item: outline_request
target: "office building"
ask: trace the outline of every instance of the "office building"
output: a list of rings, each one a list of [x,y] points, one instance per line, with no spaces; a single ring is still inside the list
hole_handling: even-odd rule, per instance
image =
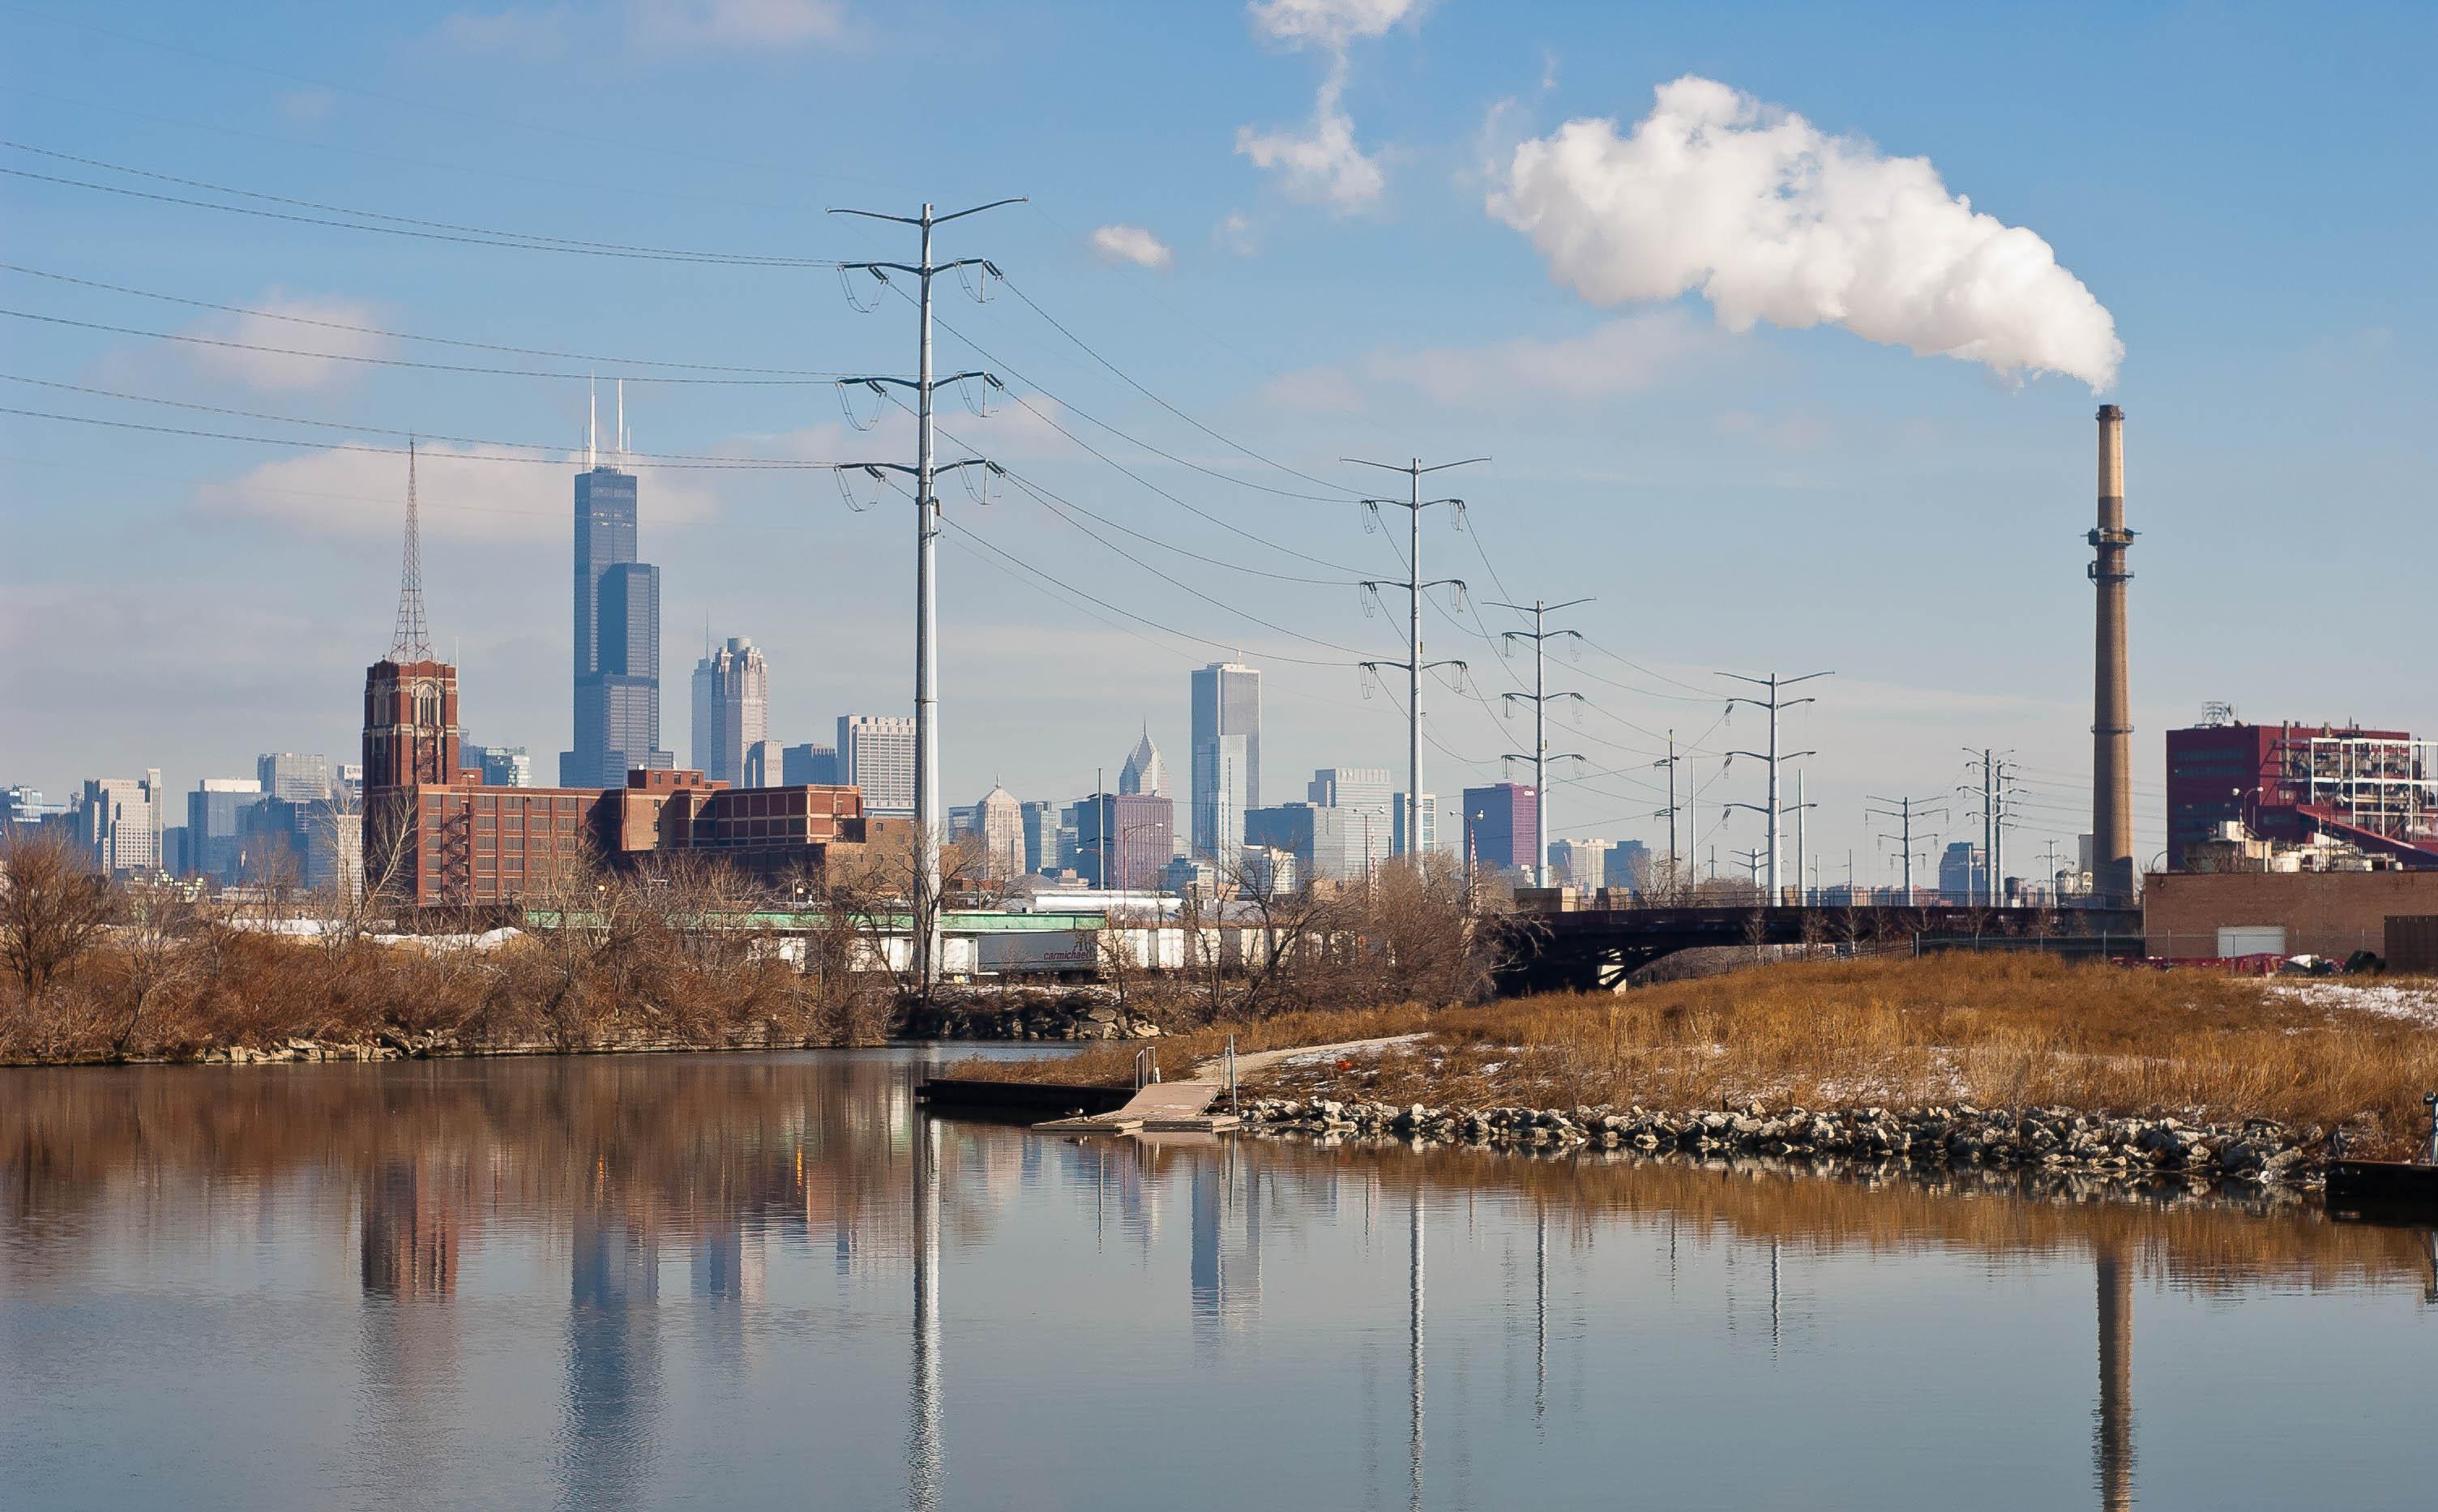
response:
[[[733,637],[708,652],[694,671],[692,681],[692,758],[694,767],[711,779],[733,786],[749,786],[745,769],[747,748],[768,738],[768,673],[764,654],[746,637]]]
[[[781,785],[839,785],[842,783],[836,747],[819,744],[802,744],[783,747],[781,754]]]
[[[1192,739],[1190,786],[1192,846],[1196,855],[1231,855],[1243,839],[1243,815],[1262,804],[1260,683],[1259,670],[1234,663],[1212,663],[1191,674]]]
[[[1150,736],[1146,725],[1136,747],[1121,768],[1118,789],[1122,795],[1173,797],[1163,757]]]
[[[1086,797],[1077,806],[1078,824],[1076,867],[1094,888],[1134,890],[1156,888],[1174,857],[1174,804],[1170,799],[1147,795],[1099,794]]]
[[[1023,806],[1002,785],[996,785],[976,804],[975,836],[980,843],[984,876],[994,881],[1007,881],[1028,871]]]
[[[1549,842],[1547,857],[1547,886],[1572,888],[1581,892],[1589,893],[1608,885],[1607,869],[1608,842],[1603,839],[1558,838]]]
[[[778,742],[766,739],[748,744],[744,753],[742,786],[749,787],[766,787],[785,785],[783,750]]]
[[[1610,847],[1606,853],[1604,885],[1610,888],[1647,889],[1651,882],[1651,852],[1646,844],[1638,840],[1623,840]]]
[[[1464,829],[1467,861],[1485,874],[1493,870],[1529,871],[1533,868],[1539,797],[1537,790],[1527,783],[1501,782],[1464,790]]]
[[[535,785],[530,756],[525,747],[497,747],[465,744],[461,747],[463,759],[468,768],[480,769],[484,785],[499,787],[531,787]]]
[[[0,824],[33,825],[50,819],[63,817],[69,812],[69,804],[46,800],[42,790],[24,785],[0,786]]]
[[[1386,816],[1369,810],[1327,806],[1303,801],[1248,810],[1245,818],[1246,846],[1293,854],[1298,876],[1310,880],[1359,880],[1387,858],[1390,832]]]
[[[1440,849],[1435,794],[1422,794],[1416,807],[1418,812],[1419,844],[1409,844],[1405,832],[1407,818],[1406,794],[1400,790],[1391,795],[1390,834],[1391,853],[1400,856],[1433,853]]]
[[[1949,844],[1941,854],[1938,865],[1938,888],[1941,901],[1949,904],[1965,905],[1987,902],[1989,898],[1988,869],[1983,846],[1970,841],[1956,841]]]
[[[256,789],[261,795],[295,801],[306,801],[332,797],[335,782],[331,764],[326,755],[291,752],[264,753],[257,758]]]
[[[660,584],[658,569],[637,560],[638,498],[635,475],[597,460],[596,448],[588,447],[595,462],[575,479],[573,612],[574,748],[562,754],[559,772],[562,786],[623,786],[630,770],[673,768],[674,754],[660,748]]]
[[[84,782],[82,801],[77,813],[80,839],[97,870],[118,875],[157,871],[162,864],[163,794],[159,769],[149,769],[143,779],[92,779]]]
[[[249,813],[266,799],[264,784],[256,779],[206,779],[188,794],[183,853],[172,861],[165,857],[165,869],[181,875],[195,875],[226,882],[238,879],[241,838]]]
[[[1055,869],[1058,863],[1060,827],[1057,805],[1044,800],[1029,800],[1021,803],[1019,812],[1023,850],[1023,870],[1029,874]]]
[[[850,714],[838,719],[836,750],[841,783],[857,788],[863,795],[865,814],[876,817],[913,817],[915,806],[915,720],[907,716]]]
[[[1391,773],[1386,768],[1355,768],[1336,767],[1317,769],[1307,786],[1307,800],[1316,805],[1375,812],[1386,818],[1394,795]]]

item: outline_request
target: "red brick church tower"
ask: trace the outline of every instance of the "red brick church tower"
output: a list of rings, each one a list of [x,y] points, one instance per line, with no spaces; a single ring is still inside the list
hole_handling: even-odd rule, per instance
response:
[[[458,779],[461,758],[456,668],[436,659],[431,647],[420,580],[419,524],[412,442],[400,593],[393,646],[388,658],[372,665],[367,671],[362,738],[363,784],[368,808],[377,790],[452,783]]]

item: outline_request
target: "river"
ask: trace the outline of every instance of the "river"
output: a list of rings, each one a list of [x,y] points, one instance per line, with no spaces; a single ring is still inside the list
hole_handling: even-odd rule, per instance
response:
[[[1234,1138],[1073,1141],[920,1115],[911,1086],[939,1053],[893,1051],[0,1072],[0,1504],[11,1507],[1460,1507],[2245,1508],[2427,1506],[2438,1455],[2429,1425],[2438,1313],[2427,1232],[2326,1222],[2314,1209],[2084,1195],[2076,1201],[1588,1156],[1567,1161]]]

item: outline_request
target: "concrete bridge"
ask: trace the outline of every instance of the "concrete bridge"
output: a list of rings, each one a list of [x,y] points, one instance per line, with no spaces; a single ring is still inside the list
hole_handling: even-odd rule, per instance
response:
[[[1917,935],[2111,937],[2138,940],[2142,929],[2140,909],[2078,909],[2060,911],[1960,906],[1774,906],[1728,905],[1517,913],[1499,976],[1501,992],[1611,991],[1634,971],[1670,954],[1692,948],[1799,943],[1879,947],[1910,942]]]

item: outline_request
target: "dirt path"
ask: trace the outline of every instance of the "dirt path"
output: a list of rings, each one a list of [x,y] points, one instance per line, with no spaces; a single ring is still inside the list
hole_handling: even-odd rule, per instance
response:
[[[1342,1056],[1353,1053],[1370,1053],[1425,1039],[1424,1031],[1402,1035],[1313,1046],[1296,1046],[1238,1055],[1236,1064],[1239,1080],[1294,1060]],[[1214,1057],[1198,1064],[1192,1073],[1198,1081],[1225,1075],[1225,1057]]]

